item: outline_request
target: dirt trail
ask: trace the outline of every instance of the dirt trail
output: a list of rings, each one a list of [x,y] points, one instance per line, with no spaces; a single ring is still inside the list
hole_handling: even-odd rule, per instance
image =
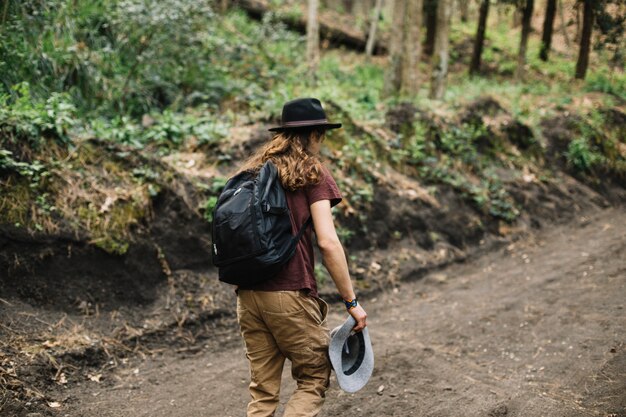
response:
[[[369,384],[357,394],[342,393],[333,379],[322,416],[525,416],[626,416],[626,211],[620,207],[592,213],[570,224],[543,231],[464,264],[459,264],[362,301],[368,311],[376,363],[374,374]],[[245,415],[248,371],[236,328],[232,328],[224,337],[223,347],[217,351],[205,348],[195,353],[166,352],[155,357],[131,360],[100,382],[89,381],[64,390],[65,402],[58,415],[79,416],[211,416],[218,417]],[[340,324],[344,315],[339,304],[334,304],[329,319],[330,327]],[[295,385],[288,379],[282,388],[285,398]]]

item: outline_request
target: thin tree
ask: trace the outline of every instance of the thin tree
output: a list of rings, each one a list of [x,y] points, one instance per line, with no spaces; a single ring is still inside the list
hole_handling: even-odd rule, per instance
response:
[[[407,0],[395,0],[393,6],[393,22],[389,50],[390,48],[389,59],[389,67],[385,75],[385,81],[383,91],[383,95],[388,96],[396,94],[400,91],[402,83],[403,38],[404,32],[404,20],[406,9]]]
[[[595,15],[594,14],[594,0],[582,0],[584,4],[583,9],[583,22],[580,40],[580,45],[579,54],[576,67],[575,78],[578,79],[584,79],[585,77],[588,65],[591,40],[592,33]]]
[[[426,38],[424,44],[424,54],[428,56],[432,56],[434,49],[437,27],[437,6],[438,0],[424,0],[424,10],[426,29]]]
[[[467,0],[458,0],[460,13],[460,18],[461,22],[465,22],[464,23],[468,21],[469,9],[469,3],[471,3]]]
[[[219,3],[219,7],[220,13],[224,14],[225,13],[228,11],[229,4],[229,0],[220,0]]]
[[[383,0],[376,0],[374,11],[371,22],[366,46],[366,56],[372,56],[375,44],[376,34],[377,29],[380,18],[381,11],[383,3]]]
[[[521,7],[518,4],[514,9],[512,20],[512,28],[514,29],[518,27],[522,24],[522,19],[523,15],[520,12]]]
[[[419,90],[419,72],[418,68],[421,52],[421,33],[423,9],[423,0],[409,0],[407,4],[403,30],[404,30],[404,40],[403,45],[404,55],[402,75],[402,91],[408,94],[417,94]]]
[[[545,16],[543,25],[543,29],[541,47],[539,55],[540,59],[544,61],[548,61],[548,57],[551,46],[554,22],[556,14],[557,4],[557,0],[547,0]]]
[[[576,0],[575,6],[574,7],[576,15],[575,24],[576,22],[576,30],[575,39],[574,37],[575,42],[580,43],[581,37],[581,9],[582,1],[578,0]]]
[[[564,14],[564,9],[563,0],[559,0],[558,8],[560,17],[562,34],[565,40],[566,46],[569,50],[571,44],[568,33],[567,32],[567,26]]]
[[[307,36],[307,58],[309,77],[309,81],[312,85],[316,85],[316,77],[319,60],[319,34],[318,11],[318,0],[308,0]]]
[[[478,25],[474,45],[471,63],[470,66],[470,75],[475,75],[480,71],[482,51],[483,49],[487,22],[489,11],[490,0],[482,0],[480,5]]]
[[[534,4],[534,0],[526,0],[523,11],[522,20],[522,28],[520,40],[520,44],[518,54],[518,58],[516,74],[516,79],[520,80],[523,79],[525,73],[526,59],[526,53],[527,49],[528,39],[531,29],[531,21],[533,10]]]
[[[452,0],[439,0],[437,10],[437,28],[435,42],[435,49],[432,64],[432,74],[429,98],[433,99],[442,99],[445,93],[446,81],[448,73],[449,53],[449,27],[452,5]]]

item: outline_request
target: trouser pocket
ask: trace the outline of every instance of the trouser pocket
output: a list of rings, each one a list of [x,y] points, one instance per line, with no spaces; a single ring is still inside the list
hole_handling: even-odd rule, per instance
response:
[[[320,325],[324,325],[326,322],[327,317],[329,309],[328,305],[323,299],[319,298],[314,298],[314,299],[317,303],[319,307],[320,313]]]
[[[304,292],[300,292],[299,296],[303,309],[307,312],[308,317],[312,319],[314,323],[320,326],[324,326],[326,322],[327,317],[329,308],[327,303],[320,298],[316,298],[311,296]]]

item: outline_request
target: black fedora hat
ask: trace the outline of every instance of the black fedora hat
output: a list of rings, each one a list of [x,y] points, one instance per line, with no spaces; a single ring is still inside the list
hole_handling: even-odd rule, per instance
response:
[[[269,131],[278,132],[288,130],[315,127],[327,129],[333,129],[342,127],[341,123],[329,123],[319,100],[315,98],[298,98],[284,104],[282,112],[281,126],[270,128]]]

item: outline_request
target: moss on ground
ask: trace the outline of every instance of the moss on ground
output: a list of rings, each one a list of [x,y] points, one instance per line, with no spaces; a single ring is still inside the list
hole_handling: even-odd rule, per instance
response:
[[[32,232],[56,233],[60,228],[87,239],[97,246],[112,254],[125,254],[132,240],[133,230],[142,226],[151,215],[151,196],[158,187],[154,178],[148,180],[143,176],[136,176],[128,166],[138,162],[114,156],[103,146],[88,142],[78,142],[71,151],[61,152],[54,148],[40,150],[35,155],[49,173],[44,181],[34,182],[29,178],[14,172],[5,174],[1,180],[3,192],[0,198],[0,223],[25,228]]]

